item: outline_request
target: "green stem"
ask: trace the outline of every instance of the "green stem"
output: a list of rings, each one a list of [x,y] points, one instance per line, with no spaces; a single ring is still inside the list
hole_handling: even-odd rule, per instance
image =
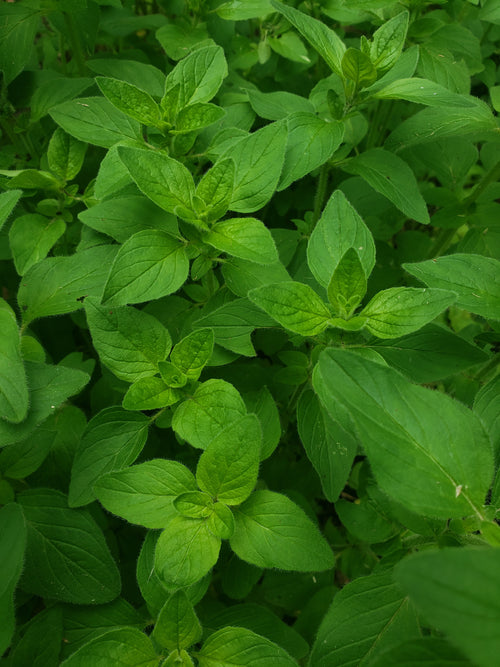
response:
[[[80,76],[85,76],[86,72],[85,60],[79,34],[78,34],[73,16],[67,13],[64,13],[64,17],[68,32],[69,41],[70,41],[77,66],[78,72]]]
[[[467,209],[474,203],[490,184],[499,180],[500,178],[500,161],[498,161],[481,179],[477,184],[469,195],[463,200],[463,203]]]
[[[496,370],[496,368],[500,362],[500,355],[496,354],[474,375],[474,380],[481,382],[487,382],[492,371]]]
[[[316,191],[314,200],[313,217],[313,222],[316,223],[319,218],[321,214],[326,194],[328,181],[329,171],[329,167],[328,163],[324,163],[321,167]]]
[[[439,257],[445,253],[451,244],[454,237],[456,233],[456,228],[449,229],[441,229],[436,238],[428,254],[428,258],[435,258]]]

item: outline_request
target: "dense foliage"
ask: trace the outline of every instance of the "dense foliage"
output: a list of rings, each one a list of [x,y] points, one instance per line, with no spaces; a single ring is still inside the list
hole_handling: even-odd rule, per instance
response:
[[[0,649],[5,667],[198,665],[202,667],[478,665],[496,667],[500,653],[500,456],[500,377],[497,373],[500,311],[500,58],[500,4],[495,0],[20,0],[0,5],[1,132],[0,175]]]

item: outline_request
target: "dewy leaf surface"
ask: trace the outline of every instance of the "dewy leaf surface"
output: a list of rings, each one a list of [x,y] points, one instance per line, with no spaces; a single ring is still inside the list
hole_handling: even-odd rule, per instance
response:
[[[491,446],[481,425],[473,413],[460,403],[441,393],[413,385],[395,371],[347,351],[331,349],[322,353],[313,375],[313,385],[323,405],[334,414],[337,400],[351,414],[376,479],[383,491],[417,513],[436,518],[460,517],[480,512],[493,475]]]

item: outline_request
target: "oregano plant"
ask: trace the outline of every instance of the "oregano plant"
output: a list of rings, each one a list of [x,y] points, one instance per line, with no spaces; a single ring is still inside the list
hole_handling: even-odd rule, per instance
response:
[[[0,5],[0,662],[4,667],[53,666],[313,667],[451,665],[497,667],[500,653],[500,379],[497,354],[500,343],[500,67],[500,8],[495,0],[8,0]]]

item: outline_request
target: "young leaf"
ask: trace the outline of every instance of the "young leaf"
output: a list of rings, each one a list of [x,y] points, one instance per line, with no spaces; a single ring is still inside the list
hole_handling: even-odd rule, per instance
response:
[[[288,281],[289,282],[276,283],[252,290],[248,293],[248,297],[280,324],[287,329],[304,336],[314,336],[325,330],[329,326],[330,313],[327,307],[313,289],[307,285],[298,282]]]
[[[69,489],[68,503],[70,507],[79,507],[92,502],[95,498],[93,485],[101,475],[109,471],[118,470],[131,464],[137,457],[145,445],[148,433],[149,421],[143,414],[132,414],[117,407],[111,407],[103,410],[90,420],[80,442],[74,458]]]
[[[153,230],[145,230],[135,234],[121,246],[111,267],[106,284],[104,288],[103,301],[106,305],[122,305],[147,301],[160,298],[174,292],[182,286],[188,276],[189,264],[184,245],[164,232]]]
[[[202,632],[202,628],[192,605],[186,595],[184,591],[178,590],[167,601],[161,610],[156,622],[152,635],[155,640],[163,647],[170,651],[186,649],[201,639]]]
[[[2,564],[0,579],[0,610],[3,621],[0,627],[0,652],[4,653],[10,643],[15,627],[14,602],[13,598],[15,589],[23,567],[24,555],[26,544],[26,526],[21,506],[15,503],[10,503],[3,506],[0,510],[0,533],[2,537],[0,544],[0,560]]]
[[[348,161],[342,168],[349,173],[359,175],[375,190],[386,197],[400,210],[409,217],[423,224],[428,224],[430,220],[425,202],[419,190],[415,176],[407,163],[392,153],[381,148],[375,148],[364,152]]]
[[[105,148],[109,148],[118,142],[126,139],[141,140],[140,127],[138,122],[131,119],[113,106],[107,99],[98,97],[89,97],[87,98],[79,98],[61,103],[51,108],[49,112],[53,120],[66,132],[80,141]]]
[[[210,532],[205,520],[176,516],[168,524],[158,539],[155,554],[155,570],[166,587],[175,588],[181,588],[195,583],[208,573],[218,560],[221,540]]]
[[[192,199],[195,190],[192,175],[184,165],[162,153],[124,146],[119,146],[118,151],[120,158],[141,191],[156,204],[166,211],[182,217],[192,217]]]
[[[466,546],[458,549],[448,548],[437,551],[416,554],[402,560],[395,569],[395,577],[400,586],[409,593],[411,599],[429,622],[449,637],[450,641],[464,652],[472,662],[485,667],[493,667],[500,649],[500,640],[498,629],[500,622],[500,607],[496,591],[500,585],[500,551],[496,548],[480,548],[472,546]]]
[[[180,437],[185,439],[193,446],[204,450],[213,439],[226,427],[246,414],[246,407],[239,393],[231,384],[219,379],[210,379],[199,386],[193,396],[179,405],[174,414],[172,422],[172,428]]]
[[[373,39],[370,45],[370,56],[371,60],[377,69],[383,71],[387,71],[396,64],[401,55],[405,43],[409,21],[409,14],[406,10],[392,18],[381,26],[374,32]]]
[[[328,544],[317,528],[300,508],[285,496],[266,490],[255,491],[234,513],[235,521],[235,531],[230,540],[231,547],[238,557],[247,562],[260,567],[306,572],[313,572],[331,569],[334,564],[334,556]]]
[[[196,476],[199,487],[217,500],[228,505],[237,505],[243,502],[251,493],[257,481],[262,438],[260,425],[256,415],[246,415],[226,428],[213,439],[198,461]]]
[[[209,494],[198,490],[180,494],[174,501],[174,507],[178,513],[185,517],[200,519],[208,518],[212,514],[214,504]]]
[[[197,654],[198,663],[200,667],[211,667],[216,664],[223,665],[258,667],[267,667],[271,664],[275,667],[296,667],[297,663],[285,650],[268,639],[242,627],[233,627],[229,626],[215,632],[205,641],[201,650]]]
[[[395,371],[345,350],[330,349],[323,352],[313,374],[313,383],[315,390],[326,409],[334,414],[338,404],[348,411],[354,423],[376,479],[382,490],[414,512],[430,517],[441,518],[459,517],[479,513],[492,479],[492,459],[491,446],[477,417],[463,405],[444,394],[413,385]]]
[[[135,381],[129,388],[123,399],[122,405],[125,410],[151,410],[160,409],[174,404],[180,400],[182,396],[176,389],[169,386],[160,377],[144,377]]]
[[[335,270],[329,283],[327,292],[329,301],[339,315],[345,319],[349,318],[362,300],[366,292],[367,286],[366,276],[357,251],[351,247],[345,252]]]
[[[499,320],[500,316],[500,262],[496,259],[479,255],[457,253],[422,262],[402,265],[406,271],[432,287],[443,289],[453,290],[458,296],[456,305],[484,317]]]
[[[206,207],[205,217],[210,223],[219,219],[227,212],[232,197],[235,171],[235,165],[232,159],[228,158],[219,160],[209,169],[205,173],[198,184],[196,190],[196,196],[202,199]]]
[[[305,14],[276,0],[271,0],[272,6],[279,12],[292,24],[320,55],[325,61],[332,71],[340,75],[342,74],[341,62],[346,49],[344,44],[334,31],[327,27],[324,23]]]
[[[87,144],[81,142],[64,132],[61,128],[57,128],[52,137],[49,143],[47,151],[47,156],[49,168],[57,177],[64,181],[70,181],[76,177],[82,167],[87,148]]]
[[[128,116],[143,124],[151,126],[158,126],[160,122],[160,113],[159,106],[147,92],[127,82],[113,78],[101,77],[97,76],[95,80],[101,91],[104,95],[111,103],[115,107]]]
[[[110,553],[101,530],[87,511],[68,508],[66,497],[60,492],[50,489],[30,489],[18,494],[18,500],[22,507],[28,530],[27,537],[26,560],[21,581],[22,589],[32,594],[74,604],[102,604],[112,600],[120,594],[120,573]]]
[[[194,331],[185,337],[178,343],[174,347],[170,357],[173,364],[190,380],[197,380],[199,377],[203,368],[209,361],[213,351],[214,341],[214,335],[212,329],[208,328],[202,328]]]
[[[207,522],[208,528],[213,534],[222,539],[230,539],[234,532],[234,518],[231,509],[226,505],[221,502],[217,502],[213,505],[212,512],[208,517]]]
[[[371,233],[355,210],[340,190],[336,190],[330,198],[324,210],[309,239],[307,250],[307,259],[309,267],[317,281],[324,287],[328,287],[332,274],[347,250],[352,247],[357,251],[366,276],[370,275],[375,263],[375,245]]]
[[[350,79],[353,83],[355,91],[370,85],[376,80],[377,76],[376,70],[369,57],[360,50],[353,48],[348,48],[343,55],[341,63],[342,73],[346,79]]]
[[[322,667],[369,663],[385,650],[404,640],[418,637],[420,633],[416,615],[403,591],[392,580],[392,572],[384,572],[363,577],[349,583],[335,595],[334,600],[322,621],[310,657],[310,664]],[[362,614],[363,622],[358,622]]]
[[[155,375],[158,371],[158,364],[166,359],[170,351],[172,343],[169,332],[157,319],[147,313],[132,307],[120,306],[111,308],[100,305],[97,299],[86,298],[84,304],[93,344],[99,355],[101,362],[106,366],[119,378],[128,382],[133,382],[144,377]]]
[[[425,289],[397,287],[384,290],[376,294],[362,311],[360,315],[367,318],[366,327],[371,333],[380,338],[394,338],[414,332],[435,318],[442,312],[456,301],[456,293],[441,289]]]
[[[215,123],[226,115],[226,111],[222,108],[214,104],[198,102],[183,108],[177,115],[175,122],[175,129],[171,130],[171,134],[187,134],[191,132],[198,131]]]
[[[162,380],[170,387],[175,388],[180,388],[186,385],[188,378],[185,374],[176,367],[173,363],[167,361],[159,362],[158,368],[159,368]]]
[[[271,234],[261,221],[250,217],[244,218],[233,218],[216,223],[209,232],[203,235],[203,241],[221,251],[233,256],[260,264],[271,264],[279,260],[277,250]]]
[[[181,494],[196,490],[197,486],[194,477],[188,468],[177,462],[163,459],[155,459],[121,470],[102,474],[94,485],[94,491],[98,500],[107,510],[131,523],[151,528],[164,528],[177,513],[174,507],[174,500]]]
[[[140,630],[132,627],[121,627],[112,629],[90,640],[73,653],[61,663],[61,667],[84,667],[91,664],[96,665],[104,658],[110,664],[139,667],[158,667],[160,658],[156,653],[149,637]]]
[[[27,381],[21,353],[21,340],[15,314],[5,300],[0,299],[0,327],[1,337],[0,360],[0,418],[16,423],[20,422],[27,416],[29,398]]]

